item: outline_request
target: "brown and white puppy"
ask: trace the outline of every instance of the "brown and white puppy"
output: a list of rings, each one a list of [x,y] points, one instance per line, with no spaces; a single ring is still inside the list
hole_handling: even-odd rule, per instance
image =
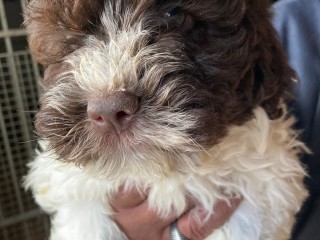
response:
[[[107,203],[121,186],[138,188],[142,191],[149,189],[148,204],[164,218],[173,212],[180,214],[184,211],[187,197],[192,197],[212,215],[212,207],[217,200],[226,200],[235,194],[244,196],[244,201],[228,223],[213,233],[208,239],[221,240],[283,240],[289,238],[295,215],[306,195],[302,180],[305,174],[296,156],[304,149],[304,145],[296,139],[297,135],[291,128],[294,119],[287,117],[284,106],[294,74],[288,65],[274,30],[269,21],[268,0],[173,0],[31,0],[25,15],[31,51],[37,60],[46,67],[42,85],[41,108],[36,117],[36,126],[44,150],[30,165],[30,172],[25,181],[26,186],[31,188],[39,205],[52,216],[51,240],[86,240],[127,239],[112,220],[112,210]]]

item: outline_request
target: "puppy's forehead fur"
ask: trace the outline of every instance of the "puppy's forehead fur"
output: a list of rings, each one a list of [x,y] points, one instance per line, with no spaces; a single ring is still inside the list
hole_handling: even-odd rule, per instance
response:
[[[80,0],[57,0],[53,1],[43,0],[31,0],[25,15],[27,28],[31,34],[30,37],[30,45],[34,54],[41,63],[48,64],[55,62],[60,58],[79,48],[83,44],[82,40],[90,34],[98,34],[102,31],[109,30],[109,34],[124,28],[128,25],[141,20],[154,19],[155,22],[160,22],[166,10],[169,10],[177,6],[183,6],[184,10],[195,15],[200,19],[212,22],[217,26],[237,26],[240,22],[247,9],[251,7],[252,3],[247,6],[247,2],[252,2],[248,0],[220,1],[221,0],[210,1],[199,0],[189,1],[156,1],[144,0],[140,1],[132,0],[104,1],[92,0],[88,1]],[[267,1],[259,1],[259,8],[254,9],[256,15],[265,17],[265,6]],[[106,29],[101,29],[101,14],[104,12],[108,18],[109,22]],[[144,27],[150,27],[147,23]]]
[[[39,62],[46,66],[45,76],[42,83],[45,91],[41,98],[41,108],[36,118],[36,127],[40,136],[48,141],[51,148],[62,159],[84,163],[94,159],[108,160],[112,157],[125,162],[127,158],[148,159],[153,153],[154,161],[161,165],[163,153],[169,154],[167,159],[171,159],[180,154],[194,153],[210,147],[217,143],[227,134],[229,126],[243,123],[251,117],[253,109],[260,105],[273,117],[277,117],[279,100],[286,97],[286,91],[294,75],[287,63],[274,30],[269,22],[268,1],[244,0],[223,1],[219,0],[172,1],[128,0],[101,1],[67,0],[31,0],[25,16],[31,50]],[[118,91],[123,90],[136,94],[140,99],[140,105],[133,125],[120,139],[116,139],[110,134],[97,134],[92,125],[87,119],[86,106],[91,96]],[[192,22],[186,30],[179,23],[179,19],[166,17],[166,13],[176,7]],[[155,148],[159,153],[155,154]]]

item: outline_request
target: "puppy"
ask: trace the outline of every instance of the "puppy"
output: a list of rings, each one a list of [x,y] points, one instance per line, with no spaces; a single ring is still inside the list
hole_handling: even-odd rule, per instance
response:
[[[244,200],[230,220],[206,239],[221,240],[282,240],[289,239],[295,216],[307,194],[302,182],[305,172],[297,157],[305,148],[292,128],[294,120],[287,115],[285,105],[290,95],[288,91],[295,75],[288,65],[274,30],[269,23],[268,0],[194,0],[190,1],[138,0],[31,0],[25,15],[25,23],[30,36],[29,41],[31,50],[37,61],[45,66],[45,74],[41,83],[43,90],[40,101],[41,108],[36,117],[35,124],[42,149],[34,161],[30,163],[30,171],[25,180],[25,187],[31,188],[37,202],[52,217],[51,240],[86,240],[127,239],[112,219],[113,210],[108,203],[121,186],[127,189],[134,187],[142,192],[148,189],[148,203],[163,219],[172,213],[179,215],[185,210],[187,196],[197,202],[210,214],[217,199],[227,201],[230,196],[242,195]]]

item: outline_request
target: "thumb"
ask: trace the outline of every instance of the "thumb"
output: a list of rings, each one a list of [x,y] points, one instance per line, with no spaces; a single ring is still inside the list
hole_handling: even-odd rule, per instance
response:
[[[230,200],[231,205],[224,201],[219,201],[215,204],[213,214],[208,217],[208,213],[203,209],[193,209],[181,216],[178,220],[178,228],[183,235],[188,239],[195,240],[202,240],[209,236],[214,230],[219,228],[226,223],[242,201],[242,198],[234,198]],[[197,218],[194,218],[194,214],[196,214]]]

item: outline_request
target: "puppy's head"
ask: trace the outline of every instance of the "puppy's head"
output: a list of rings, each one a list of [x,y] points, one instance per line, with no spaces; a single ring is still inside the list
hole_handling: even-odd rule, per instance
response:
[[[279,100],[285,96],[293,74],[287,64],[274,30],[269,21],[268,0],[210,0],[175,1],[157,0],[31,0],[26,15],[26,25],[30,35],[30,47],[35,57],[46,69],[42,84],[44,91],[41,98],[41,108],[36,118],[36,127],[40,137],[47,140],[51,149],[62,159],[84,165],[94,161],[115,166],[133,161],[148,164],[152,162],[178,167],[173,157],[180,154],[187,155],[212,146],[220,141],[227,132],[229,126],[243,123],[251,117],[252,111],[258,105],[263,106],[272,118],[277,117]],[[163,155],[168,156],[166,162],[162,162]]]

